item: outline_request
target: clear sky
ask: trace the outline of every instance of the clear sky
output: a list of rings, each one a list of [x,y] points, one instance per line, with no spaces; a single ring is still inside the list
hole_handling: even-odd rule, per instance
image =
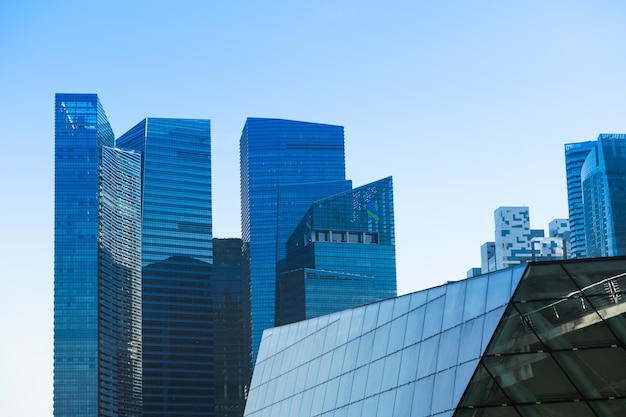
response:
[[[596,139],[599,133],[626,133],[626,1],[464,1],[234,1],[0,1],[0,191],[0,416],[52,415],[54,93],[98,93],[115,133],[119,136],[146,116],[212,119],[214,236],[240,237],[238,139],[247,116],[280,118],[345,125],[347,176],[356,187],[390,175],[394,178],[399,294],[406,293],[465,277],[466,270],[480,264],[479,245],[493,239],[493,210],[502,205],[529,205],[532,228],[546,228],[551,219],[567,217],[563,143]]]

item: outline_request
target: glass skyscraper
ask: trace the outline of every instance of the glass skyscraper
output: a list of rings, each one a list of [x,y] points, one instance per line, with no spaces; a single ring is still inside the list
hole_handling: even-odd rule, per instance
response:
[[[565,156],[567,187],[570,229],[570,253],[572,258],[586,257],[586,247],[585,228],[583,198],[581,176],[581,172],[582,166],[589,153],[596,145],[596,141],[590,141],[586,142],[565,144]]]
[[[287,257],[279,270],[277,297],[277,325],[287,324],[378,301],[396,296],[395,234],[392,178],[388,177],[372,183],[322,199],[312,204],[287,242]]]
[[[116,140],[118,147],[141,153],[143,162],[142,179],[143,209],[142,247],[143,299],[143,413],[145,417],[170,415],[183,416],[214,415],[213,333],[210,276],[213,258],[212,243],[210,120],[147,118]]]
[[[323,417],[530,417],[549,416],[614,417],[626,415],[626,302],[620,289],[626,286],[626,257],[586,259],[529,263],[466,279],[380,302],[266,330],[263,335],[245,413],[246,417],[318,416]]]
[[[54,415],[58,417],[95,416],[141,416],[142,362],[141,318],[141,163],[139,154],[114,149],[114,136],[97,95],[93,94],[57,94],[55,101],[55,171],[54,338]]]
[[[250,282],[253,361],[256,355],[263,330],[274,326],[277,264],[285,258],[287,240],[310,205],[320,199],[350,189],[352,184],[345,179],[345,157],[343,127],[330,125],[275,119],[248,118],[242,132],[240,143],[242,238],[244,261],[244,277]]]

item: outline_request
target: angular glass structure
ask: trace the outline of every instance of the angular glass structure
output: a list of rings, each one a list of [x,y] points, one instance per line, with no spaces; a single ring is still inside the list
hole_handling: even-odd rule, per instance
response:
[[[57,94],[55,101],[55,155],[54,354],[54,416],[111,416],[116,415],[141,416],[142,363],[141,328],[141,163],[139,154],[113,149],[115,138],[96,94]]]
[[[213,331],[210,281],[211,265],[213,260],[212,239],[210,120],[147,118],[116,140],[118,147],[140,153],[143,161],[142,182],[143,208],[142,248],[143,334],[143,413],[144,417],[170,415],[185,416],[214,415]]]
[[[313,203],[287,242],[287,259],[280,265],[277,295],[277,325],[283,325],[378,301],[396,296],[395,238],[392,177],[383,179],[321,200]]]
[[[241,196],[242,234],[244,261],[244,278],[250,282],[253,361],[256,356],[263,329],[275,326],[275,300],[277,263],[285,257],[285,243],[310,205],[317,200],[350,189],[351,183],[345,180],[345,167],[343,127],[330,125],[275,119],[247,118],[240,140]]]
[[[623,416],[626,412],[626,302],[620,289],[626,285],[626,257],[529,263],[349,310],[266,330],[259,351],[245,416],[390,416],[394,417],[425,416],[485,417],[490,416]]]

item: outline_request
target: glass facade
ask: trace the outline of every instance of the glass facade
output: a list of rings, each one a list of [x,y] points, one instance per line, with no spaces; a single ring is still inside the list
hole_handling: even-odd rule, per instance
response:
[[[117,147],[141,153],[143,162],[142,182],[143,204],[142,252],[143,330],[143,416],[177,415],[181,416],[214,415],[214,389],[212,303],[210,284],[211,265],[213,260],[212,237],[210,120],[147,118],[117,140]]]
[[[97,95],[93,94],[57,94],[55,100],[55,158],[54,353],[54,416],[107,416],[118,415],[137,416],[141,414],[142,359],[141,334],[141,267],[140,263],[141,227],[140,159],[138,154],[113,149],[114,136]]]
[[[385,416],[402,417],[441,416],[476,417],[499,416],[621,416],[626,414],[626,378],[623,371],[626,364],[626,303],[620,288],[626,285],[626,258],[588,259],[529,263],[372,304],[264,331],[245,414],[249,416]]]
[[[277,324],[282,325],[327,314],[396,296],[395,240],[392,177],[383,179],[315,202],[306,213],[287,242],[287,258],[279,268],[277,299]]]
[[[215,359],[215,417],[242,417],[252,373],[249,304],[249,287],[243,279],[241,239],[213,239],[213,253],[214,259],[212,279],[214,315]]]
[[[596,145],[596,141],[590,141],[586,142],[565,144],[565,156],[569,214],[570,228],[570,252],[572,258],[586,257],[586,249],[585,226],[581,174],[582,166],[588,154]]]
[[[596,146],[589,153],[581,169],[581,176],[584,212],[584,217],[587,257],[626,255],[626,249],[626,186],[626,134],[600,134]]]
[[[253,361],[256,355],[263,330],[275,326],[275,300],[277,263],[284,258],[286,241],[310,205],[315,201],[351,188],[351,183],[345,180],[345,167],[343,127],[337,126],[277,119],[247,118],[240,141],[241,196],[242,234],[244,261],[244,278],[250,282]]]

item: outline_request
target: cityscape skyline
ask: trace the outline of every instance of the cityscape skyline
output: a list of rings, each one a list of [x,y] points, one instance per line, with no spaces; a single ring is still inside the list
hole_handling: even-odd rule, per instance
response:
[[[5,197],[1,206],[2,246],[0,314],[5,343],[0,346],[0,365],[10,377],[0,378],[0,415],[51,415],[52,405],[52,340],[53,94],[60,91],[98,93],[115,132],[127,131],[146,115],[213,119],[212,132],[214,164],[214,236],[233,237],[240,235],[238,141],[246,117],[273,117],[345,125],[347,162],[346,177],[361,185],[393,174],[399,295],[464,277],[469,266],[478,264],[476,248],[493,237],[493,208],[504,205],[532,207],[533,224],[546,225],[554,218],[568,217],[562,144],[594,139],[602,132],[626,132],[623,68],[626,6],[621,2],[526,2],[522,4],[496,4],[486,1],[389,5],[355,2],[297,5],[279,1],[261,5],[212,5],[191,1],[181,5],[141,2],[86,5],[82,3],[17,2],[10,0],[0,5],[0,52],[4,64],[0,68],[0,116],[4,149],[0,157],[0,176]]]

